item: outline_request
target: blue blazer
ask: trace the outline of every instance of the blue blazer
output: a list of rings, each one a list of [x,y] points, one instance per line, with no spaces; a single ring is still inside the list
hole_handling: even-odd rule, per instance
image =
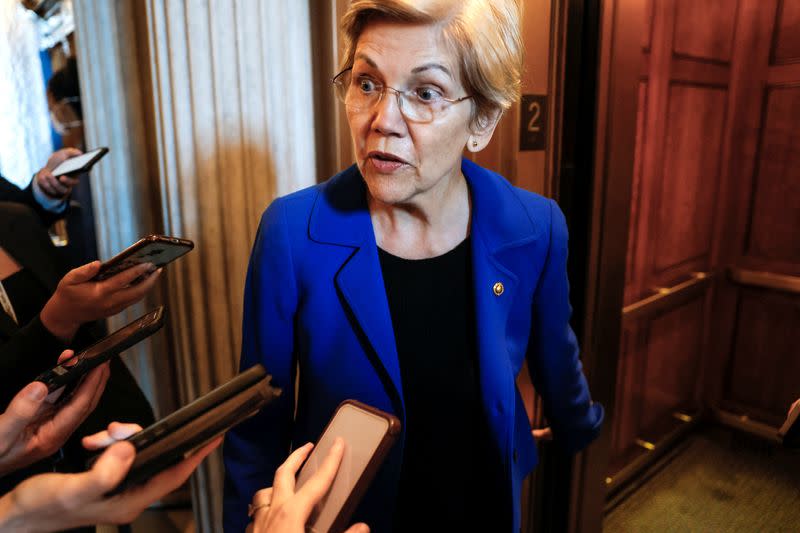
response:
[[[239,532],[245,529],[247,505],[256,491],[271,485],[274,473],[293,447],[317,440],[339,403],[350,397],[395,414],[403,423],[405,412],[398,357],[374,233],[366,201],[366,187],[355,165],[324,183],[275,200],[263,214],[250,262],[245,291],[241,370],[261,362],[284,392],[280,400],[228,433],[223,449],[226,472],[224,506],[225,531]],[[537,463],[537,449],[515,380],[526,359],[556,441],[573,452],[585,447],[599,432],[603,416],[602,406],[592,403],[578,356],[578,347],[570,325],[567,271],[567,230],[564,217],[554,201],[514,187],[502,177],[465,159],[461,165],[470,189],[472,204],[471,235],[480,383],[485,414],[494,441],[503,459],[502,468],[507,481],[508,512],[513,514],[513,532],[520,531],[520,484]],[[402,434],[359,507],[353,521],[365,521],[375,532],[390,531],[404,443]],[[499,281],[505,289],[498,297],[492,287]],[[299,391],[293,390],[297,371],[299,375]],[[432,479],[437,465],[431,465]]]

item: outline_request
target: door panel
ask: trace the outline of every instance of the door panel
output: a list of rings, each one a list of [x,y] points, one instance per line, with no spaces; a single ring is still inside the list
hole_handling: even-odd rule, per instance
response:
[[[736,3],[729,0],[678,0],[677,5],[674,42],[674,54],[706,61],[713,61],[728,63],[731,58],[736,18]],[[699,21],[707,21],[707,24],[698,24]]]
[[[664,170],[656,199],[658,218],[654,227],[651,252],[654,261],[650,282],[654,284],[664,283],[692,270],[704,270],[708,268],[710,246],[712,237],[712,219],[719,178],[719,156],[725,119],[727,91],[723,88],[707,87],[676,83],[670,86],[664,152]]]
[[[701,359],[701,345],[703,326],[703,299],[697,298],[688,303],[655,318],[649,324],[648,341],[646,347],[646,369],[644,375],[644,388],[642,413],[640,426],[642,432],[641,436],[651,440],[657,440],[671,425],[673,413],[681,410],[694,403],[695,380],[698,374],[698,366]]]
[[[797,354],[797,334],[792,334],[800,324],[800,297],[752,288],[740,289],[734,348],[728,385],[729,401],[740,409],[766,422],[777,425],[781,422],[789,405],[800,396],[797,379],[790,376],[800,376],[800,358]]]
[[[777,15],[777,19],[773,50],[770,63],[775,64],[795,63],[800,61],[800,32],[796,31],[800,24],[800,3],[792,0],[786,1],[784,0],[779,3]]]
[[[790,87],[774,87],[767,90],[766,101],[766,114],[762,131],[756,174],[754,180],[754,201],[751,216],[751,229],[748,233],[746,255],[758,259],[783,262],[792,267],[800,267],[800,239],[797,234],[800,227],[800,180],[787,178],[796,174],[800,164],[800,136],[796,127],[800,122],[800,86]],[[800,274],[799,270],[784,273]]]

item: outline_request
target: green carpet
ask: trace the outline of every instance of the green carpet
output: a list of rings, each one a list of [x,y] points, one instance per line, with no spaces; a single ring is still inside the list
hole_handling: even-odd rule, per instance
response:
[[[606,516],[603,530],[608,533],[685,532],[778,532],[785,533],[800,532],[800,453],[771,445],[723,428],[712,428],[689,437],[690,442],[682,452],[623,501]]]

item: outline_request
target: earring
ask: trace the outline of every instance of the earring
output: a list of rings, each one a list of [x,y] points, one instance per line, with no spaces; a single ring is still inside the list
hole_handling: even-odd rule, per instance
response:
[[[478,141],[474,140],[472,142],[473,149],[474,147],[475,149],[478,145],[479,144]]]

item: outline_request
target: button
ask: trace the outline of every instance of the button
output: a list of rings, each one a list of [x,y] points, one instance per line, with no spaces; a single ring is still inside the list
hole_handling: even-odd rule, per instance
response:
[[[502,282],[496,282],[493,287],[493,291],[496,296],[500,296],[503,294],[504,290],[504,286]]]

